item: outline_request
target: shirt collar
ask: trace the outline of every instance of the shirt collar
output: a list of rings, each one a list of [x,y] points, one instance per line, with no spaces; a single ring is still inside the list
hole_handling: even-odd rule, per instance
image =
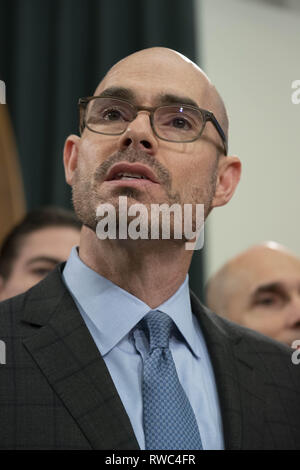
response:
[[[165,313],[171,317],[175,324],[194,354],[198,357],[200,357],[200,346],[196,332],[196,325],[197,321],[193,314],[192,314],[188,280],[189,280],[188,274],[183,283],[173,296],[159,306],[156,310],[159,310]]]
[[[126,336],[151,309],[147,304],[94,271],[82,262],[75,247],[74,247],[66,264],[63,273],[63,278],[74,299],[78,306],[95,326],[98,332],[100,342],[99,347],[102,355],[108,353],[120,340]],[[170,316],[194,353],[198,358],[200,354],[200,346],[197,338],[194,323],[196,319],[192,316],[187,275],[185,280],[173,296],[156,308]]]

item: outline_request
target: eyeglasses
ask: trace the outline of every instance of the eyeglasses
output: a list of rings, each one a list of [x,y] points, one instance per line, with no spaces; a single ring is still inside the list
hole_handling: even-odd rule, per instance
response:
[[[166,105],[153,108],[136,106],[126,100],[107,97],[92,96],[94,97],[79,98],[80,122],[80,132],[81,134],[86,126],[91,132],[107,135],[120,135],[125,132],[129,124],[136,118],[139,111],[146,111],[150,113],[150,121],[153,132],[159,138],[166,141],[175,142],[192,142],[198,139],[202,134],[207,121],[211,121],[221,138],[223,143],[225,155],[227,155],[227,142],[226,137],[220,125],[212,112],[193,106],[184,104]]]

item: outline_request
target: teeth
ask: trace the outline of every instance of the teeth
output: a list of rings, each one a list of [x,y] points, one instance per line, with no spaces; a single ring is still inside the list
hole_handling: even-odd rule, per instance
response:
[[[123,176],[120,178],[118,179],[125,180],[131,180],[136,179],[140,179],[142,178],[134,177],[129,177]]]
[[[118,173],[115,178],[118,179],[126,180],[137,179],[148,179],[144,176],[132,173]]]

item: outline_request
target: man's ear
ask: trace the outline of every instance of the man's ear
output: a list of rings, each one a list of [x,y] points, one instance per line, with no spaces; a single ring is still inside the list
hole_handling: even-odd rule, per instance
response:
[[[238,157],[234,156],[222,156],[219,161],[218,168],[218,175],[217,179],[215,195],[212,204],[213,208],[227,204],[230,200],[234,193],[241,176],[241,162]]]
[[[64,149],[64,157],[63,155],[65,174],[66,182],[70,185],[72,185],[74,172],[77,169],[78,151],[80,137],[76,135],[69,135],[65,142]]]

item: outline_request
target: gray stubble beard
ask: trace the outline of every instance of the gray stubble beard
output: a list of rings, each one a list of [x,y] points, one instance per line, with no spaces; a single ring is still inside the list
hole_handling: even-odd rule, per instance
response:
[[[139,201],[140,191],[135,188],[130,188],[126,187],[117,189],[110,200],[97,196],[97,185],[99,181],[103,181],[108,171],[112,165],[121,161],[144,163],[152,169],[158,178],[159,182],[165,187],[166,193],[166,199],[160,204],[179,204],[183,206],[179,192],[173,192],[171,189],[172,184],[171,177],[167,169],[162,166],[153,156],[142,151],[138,151],[131,149],[124,152],[117,152],[102,163],[96,170],[93,178],[89,179],[86,178],[82,181],[79,168],[77,167],[74,174],[74,183],[72,187],[72,199],[75,212],[80,221],[96,233],[97,224],[99,220],[96,215],[96,210],[100,203],[112,203],[116,208],[116,196],[127,196],[134,203]],[[217,174],[217,166],[215,163],[210,179],[210,184],[206,189],[204,195],[199,194],[200,190],[196,187],[192,193],[193,202],[205,198],[204,207],[204,219],[208,216],[211,210],[212,203],[216,188]],[[196,220],[193,219],[193,231],[196,227]],[[117,211],[117,229],[119,216]]]

